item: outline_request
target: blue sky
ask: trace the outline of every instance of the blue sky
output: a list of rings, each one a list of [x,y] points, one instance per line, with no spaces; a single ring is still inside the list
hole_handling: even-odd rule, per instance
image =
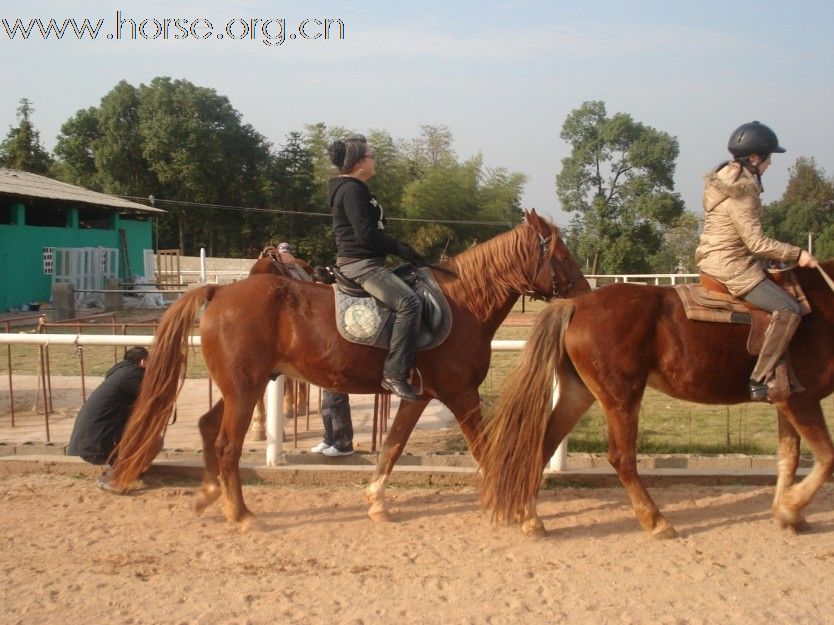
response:
[[[834,22],[834,2],[790,2],[529,1],[499,2],[212,2],[21,2],[5,0],[0,5],[0,19],[104,19],[99,40],[9,40],[0,24],[0,134],[14,124],[17,101],[26,96],[35,104],[34,121],[46,146],[52,148],[61,124],[79,109],[95,105],[120,79],[138,85],[161,75],[187,79],[226,95],[247,121],[279,146],[288,132],[319,121],[360,130],[388,129],[394,137],[415,138],[422,124],[447,125],[455,136],[455,151],[463,158],[482,152],[487,166],[504,166],[530,176],[522,202],[566,224],[570,217],[559,210],[553,179],[570,148],[558,137],[565,116],[585,100],[605,100],[609,114],[626,111],[637,120],[678,137],[680,147],[675,183],[690,210],[700,213],[701,176],[724,157],[727,137],[739,123],[757,119],[772,126],[789,152],[777,158],[765,178],[765,202],[780,197],[796,156],[814,156],[830,177],[834,172],[834,40],[829,29]],[[288,40],[281,46],[231,39],[110,41],[103,36],[114,31],[116,9],[132,19],[208,19],[219,33],[229,20],[285,18],[289,30],[305,19],[340,18],[345,26],[345,39]],[[307,32],[318,32],[311,21]]]

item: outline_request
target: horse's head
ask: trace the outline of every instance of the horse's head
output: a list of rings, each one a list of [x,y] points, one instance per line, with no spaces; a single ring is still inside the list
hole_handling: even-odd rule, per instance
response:
[[[555,297],[571,297],[591,291],[591,288],[561,237],[558,228],[552,223],[542,218],[533,209],[525,212],[525,225],[532,233],[531,240],[537,251],[529,257],[534,264],[529,274],[528,287],[524,294],[532,298],[549,300]]]
[[[288,277],[292,277],[281,257],[281,253],[273,246],[268,246],[263,249],[259,255],[257,261],[250,270],[250,275],[262,273],[269,273]]]

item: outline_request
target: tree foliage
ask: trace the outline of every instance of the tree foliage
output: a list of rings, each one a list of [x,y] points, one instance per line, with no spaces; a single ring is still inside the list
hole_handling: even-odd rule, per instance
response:
[[[578,258],[586,260],[590,273],[607,272],[645,272],[651,268],[651,258],[661,247],[664,230],[671,225],[683,210],[683,202],[674,189],[673,177],[678,150],[677,140],[668,134],[635,121],[624,112],[609,116],[602,101],[588,101],[570,113],[562,126],[560,137],[571,145],[571,154],[562,161],[562,168],[556,177],[557,194],[565,211],[575,214],[571,224],[571,240]]]
[[[315,263],[332,263],[335,251],[327,194],[328,181],[335,173],[326,149],[336,139],[356,134],[352,129],[318,123],[288,133],[280,145],[274,147],[242,117],[225,96],[183,80],[159,77],[137,87],[123,80],[106,93],[97,106],[79,110],[62,125],[56,144],[54,174],[62,180],[100,191],[135,198],[156,197],[156,206],[167,212],[158,222],[158,246],[193,254],[203,245],[211,255],[252,256],[266,244],[291,241],[299,256]],[[503,167],[487,168],[480,154],[461,160],[454,151],[452,130],[444,126],[424,125],[415,139],[394,139],[387,130],[370,130],[366,134],[376,153],[377,174],[368,184],[383,206],[393,235],[409,238],[430,259],[465,248],[474,241],[487,239],[521,220],[521,197],[527,177]],[[39,144],[28,119],[32,108],[27,104],[21,116],[33,145]]]
[[[40,134],[34,127],[31,119],[34,109],[30,101],[26,98],[21,98],[17,110],[18,125],[10,128],[5,139],[0,145],[0,165],[9,168],[43,175],[49,173],[52,159],[40,142]]]
[[[826,174],[813,158],[799,157],[790,169],[790,175],[787,187],[781,198],[765,207],[762,220],[765,231],[774,238],[805,247],[810,233],[815,239],[815,255],[821,258],[834,258],[834,180],[826,178]]]

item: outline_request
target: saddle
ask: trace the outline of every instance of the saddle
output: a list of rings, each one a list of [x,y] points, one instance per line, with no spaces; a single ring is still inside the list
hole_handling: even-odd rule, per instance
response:
[[[751,326],[747,341],[747,352],[753,356],[758,356],[762,346],[765,334],[770,322],[771,312],[754,306],[729,294],[724,284],[708,275],[701,272],[699,284],[676,285],[675,289],[681,299],[687,318],[693,320],[711,322],[747,324]],[[769,396],[774,400],[787,397],[791,389],[798,390],[802,388],[795,376],[787,351],[781,364],[777,366],[772,390]],[[768,279],[772,280],[798,301],[803,316],[811,311],[808,301],[792,270],[768,270]]]
[[[367,293],[358,283],[345,276],[335,267],[329,267],[335,279],[334,290],[336,325],[343,338],[354,343],[387,349],[389,344],[394,320],[394,312]],[[422,304],[420,328],[417,339],[417,349],[422,350],[434,348],[443,342],[450,333],[452,322],[451,310],[445,296],[437,284],[430,270],[405,264],[395,268],[394,273],[413,289],[420,299]]]

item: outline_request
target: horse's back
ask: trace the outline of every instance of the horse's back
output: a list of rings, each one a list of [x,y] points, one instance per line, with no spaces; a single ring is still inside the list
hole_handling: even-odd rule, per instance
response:
[[[611,385],[616,378],[643,379],[650,385],[672,396],[710,403],[733,403],[745,400],[745,384],[753,358],[746,352],[746,338],[750,327],[742,324],[716,323],[688,320],[679,297],[673,287],[621,283],[604,287],[574,300],[576,307],[566,335],[565,348],[580,373]]]

